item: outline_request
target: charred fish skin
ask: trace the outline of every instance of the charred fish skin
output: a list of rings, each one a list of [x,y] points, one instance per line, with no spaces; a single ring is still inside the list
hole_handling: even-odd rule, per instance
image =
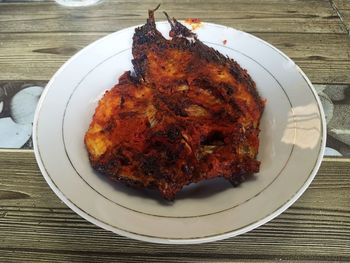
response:
[[[171,27],[169,41],[157,30],[154,15],[157,8],[149,11],[149,17],[146,24],[135,29],[132,47],[134,74],[127,72],[120,77],[119,81],[100,101],[85,137],[85,142],[91,164],[94,169],[116,181],[120,181],[132,187],[157,189],[166,200],[173,200],[178,192],[186,185],[221,176],[236,186],[244,181],[248,174],[259,172],[260,162],[256,159],[259,146],[259,123],[265,105],[258,93],[254,82],[246,70],[241,68],[238,63],[201,42],[194,33],[176,20],[171,18],[165,13]]]

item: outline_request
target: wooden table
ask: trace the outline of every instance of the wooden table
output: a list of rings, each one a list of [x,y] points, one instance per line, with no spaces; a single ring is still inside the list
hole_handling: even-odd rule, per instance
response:
[[[32,150],[21,150],[1,149],[0,154],[0,262],[106,262],[115,261],[146,262],[180,262],[275,261],[284,260],[301,262],[306,261],[350,261],[350,158],[324,158],[321,168],[311,186],[297,202],[279,217],[251,232],[234,238],[207,244],[186,246],[182,245],[173,246],[144,243],[125,238],[96,227],[74,213],[56,197],[44,180],[38,168]],[[231,26],[251,33],[273,44],[293,59],[305,72],[315,85],[326,85],[330,87],[350,84],[350,0],[265,0],[235,0],[194,0],[166,1],[105,0],[102,4],[87,8],[65,8],[57,5],[54,1],[28,0],[0,0],[0,84],[13,88],[23,84],[44,85],[58,68],[74,53],[92,41],[122,28],[144,23],[147,15],[146,10],[162,3],[162,9],[179,19],[198,17],[202,20]]]

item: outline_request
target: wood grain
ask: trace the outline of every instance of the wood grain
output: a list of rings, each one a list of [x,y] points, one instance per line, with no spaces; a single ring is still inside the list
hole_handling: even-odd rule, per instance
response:
[[[86,32],[84,33],[26,33],[0,34],[0,80],[24,80],[28,79],[47,80],[57,71],[59,67],[75,53],[90,43],[107,34],[95,32],[91,33]],[[294,60],[305,72],[309,77],[313,83],[334,84],[350,84],[350,65],[349,61],[350,47],[350,38],[345,34],[331,34],[267,33],[256,33],[257,36],[267,41],[283,51]]]
[[[117,261],[144,262],[146,258],[154,262],[197,262],[254,261],[260,259],[267,261],[282,260],[294,260],[299,262],[308,260],[321,261],[350,261],[350,159],[344,159],[328,159],[324,161],[318,174],[308,190],[296,203],[279,217],[251,232],[234,238],[208,244],[196,245],[191,245],[191,249],[184,245],[175,246],[150,244],[128,239],[98,228],[81,218],[64,205],[52,192],[41,175],[35,161],[32,151],[0,151],[0,221],[0,231],[1,235],[0,250],[0,262],[9,261],[16,262],[28,259],[33,259],[37,262],[62,262],[66,261],[83,262],[104,262]]]
[[[330,0],[332,5],[344,26],[345,29],[348,33],[350,36],[350,1],[346,0]]]
[[[192,17],[197,17],[204,21],[218,23],[230,26],[250,32],[283,32],[314,33],[344,33],[336,13],[331,7],[328,0],[287,0],[283,1],[265,0],[262,5],[260,0],[245,1],[241,0],[230,1],[226,0],[212,0],[206,1],[200,0],[160,1],[156,0],[138,1],[119,1],[105,0],[100,5],[84,8],[68,8],[60,6],[53,2],[6,1],[1,5],[0,12],[1,23],[0,32],[79,32],[84,31],[113,32],[122,28],[143,23],[147,16],[147,10],[153,8],[161,2],[161,11],[165,10],[172,16],[181,19]],[[164,14],[158,11],[157,18],[165,20]]]

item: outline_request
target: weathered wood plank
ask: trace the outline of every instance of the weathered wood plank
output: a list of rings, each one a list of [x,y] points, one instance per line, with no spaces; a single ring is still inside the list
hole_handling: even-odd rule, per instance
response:
[[[56,33],[38,34],[0,34],[0,72],[2,72],[0,78],[4,80],[23,80],[27,79],[48,80],[57,71],[59,67],[75,53],[90,43],[107,34],[104,33],[80,33],[76,34],[64,33],[54,34]]]
[[[0,80],[24,80],[29,79],[48,80],[60,66],[76,52],[93,41],[101,37],[106,35],[106,33],[34,33],[23,34],[20,33],[16,34],[0,34]],[[350,65],[349,61],[350,47],[350,39],[346,34],[342,35],[336,34],[312,34],[276,33],[257,33],[256,35],[276,46],[292,58],[305,72],[314,83],[333,84],[350,84]]]
[[[332,5],[344,25],[344,26],[350,36],[350,2],[346,0],[331,0]]]
[[[174,256],[169,255],[155,256],[149,255],[148,253],[144,254],[138,254],[131,256],[130,255],[107,253],[103,254],[99,253],[96,254],[92,253],[80,253],[50,251],[32,250],[0,250],[0,261],[9,263],[28,262],[38,263],[45,262],[65,263],[70,262],[92,262],[96,263],[115,262],[128,262],[132,263],[137,262],[156,262],[154,263],[181,262],[192,263],[199,262],[218,263],[241,262],[262,262],[269,263],[283,261],[285,260],[290,263],[321,262],[340,262],[339,258],[331,258],[324,260],[308,258],[309,259],[300,259],[296,260],[286,259],[282,257],[268,257],[252,258],[251,256],[231,255],[222,258],[208,257],[204,258],[200,256],[188,258],[183,256],[183,254]]]
[[[307,75],[313,83],[348,84],[350,79],[350,39],[345,35],[339,36],[332,34],[291,34],[287,33],[283,34],[266,34],[257,33],[256,35],[275,46],[285,53],[296,62]]]
[[[213,0],[205,1],[201,0],[159,1],[155,0],[141,1],[115,1],[107,0],[95,6],[84,8],[70,8],[62,7],[53,2],[22,2],[14,1],[2,2],[0,10],[0,32],[78,32],[85,31],[112,32],[130,26],[144,23],[147,15],[147,10],[155,7],[160,1],[162,10],[166,10],[170,15],[180,19],[191,17],[197,17],[204,21],[213,22],[230,26],[249,32],[273,32],[324,33],[345,33],[336,13],[332,8],[328,0],[310,0],[306,1],[300,0],[289,0],[285,1],[269,0],[262,2],[258,0],[245,1],[241,0],[232,1],[222,0]],[[165,20],[164,15],[160,12],[156,15],[160,20]]]
[[[198,262],[251,261],[261,259],[268,261],[283,260],[350,261],[350,160],[330,159],[324,161],[318,174],[308,190],[295,204],[280,216],[269,223],[251,232],[238,237],[208,244],[192,245],[190,251],[186,245],[173,246],[149,244],[128,239],[98,228],[76,215],[59,200],[48,187],[39,171],[31,151],[0,151],[0,221],[0,231],[1,235],[0,250],[0,261],[6,261],[11,257],[14,262],[34,258],[39,262],[62,262],[66,260],[78,261],[103,262],[120,259],[132,262],[144,262],[146,258],[155,262]]]
[[[272,259],[265,257],[254,259],[247,257],[243,259],[240,255],[236,255],[223,258],[216,258],[212,257],[204,258],[199,256],[195,258],[182,257],[184,255],[172,256],[168,255],[158,256],[154,256],[147,254],[138,254],[133,256],[120,254],[102,254],[84,253],[80,254],[74,253],[63,253],[51,252],[36,250],[25,251],[19,250],[6,250],[4,251],[0,251],[0,260],[3,262],[12,262],[16,263],[21,262],[33,262],[37,263],[46,262],[64,263],[71,262],[94,262],[98,263],[111,262],[157,262],[165,263],[168,262],[184,262],[188,263],[201,262],[207,262],[214,263],[218,262],[222,263],[237,262],[264,262],[266,263],[280,261],[284,259],[271,257]],[[309,263],[312,262],[321,262],[316,260],[291,260],[289,258],[287,262]],[[335,259],[327,260],[327,262],[335,261]]]

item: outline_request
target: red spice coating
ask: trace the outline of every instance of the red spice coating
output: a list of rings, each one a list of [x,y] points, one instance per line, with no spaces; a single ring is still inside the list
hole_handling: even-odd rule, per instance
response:
[[[193,33],[174,19],[169,21],[172,28],[169,34],[174,38],[167,40],[156,29],[152,10],[145,26],[136,29],[133,39],[133,61],[135,76],[127,72],[120,77],[119,83],[101,99],[85,138],[85,143],[89,153],[90,162],[95,169],[115,180],[137,187],[157,188],[163,197],[170,200],[187,184],[217,177],[224,177],[235,185],[241,182],[247,174],[258,172],[260,163],[256,160],[259,144],[259,122],[263,111],[264,105],[256,90],[255,84],[247,72],[235,62],[199,41]],[[193,41],[187,40],[192,37]]]

